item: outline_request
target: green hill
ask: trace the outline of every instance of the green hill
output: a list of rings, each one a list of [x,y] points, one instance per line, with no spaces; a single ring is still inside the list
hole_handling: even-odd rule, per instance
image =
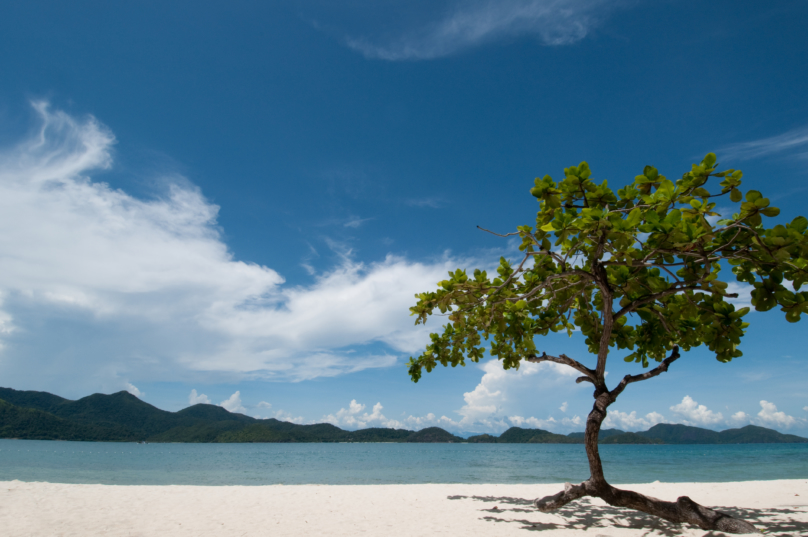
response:
[[[610,435],[603,438],[599,438],[599,444],[663,444],[662,440],[654,438],[649,438],[633,432],[622,432],[624,433]]]
[[[429,443],[456,443],[463,442],[465,440],[448,432],[441,428],[435,427],[429,427],[416,432],[411,433],[404,441],[406,442]]]
[[[200,420],[209,421],[236,421],[244,423],[254,423],[256,419],[242,414],[232,413],[217,405],[205,404],[197,404],[173,413],[177,418],[184,421]]]
[[[57,416],[84,424],[94,424],[109,427],[120,426],[130,431],[142,440],[178,425],[176,414],[158,409],[127,392],[121,391],[110,395],[94,394],[75,401],[63,404],[56,408],[54,412]]]
[[[604,439],[608,438],[612,436],[617,435],[624,434],[625,432],[621,430],[617,429],[602,429],[599,434],[599,443],[602,443]],[[570,438],[580,440],[581,442],[584,440],[585,434],[584,432],[575,432],[567,435]]]
[[[405,440],[414,433],[412,431],[400,429],[376,428],[369,428],[351,432],[349,436],[349,441],[354,442],[401,442]]]
[[[666,444],[716,444],[721,443],[719,433],[711,430],[678,424],[657,424],[647,431],[636,433],[650,439],[657,439]]]
[[[489,434],[483,434],[479,435],[469,436],[466,441],[469,443],[498,443],[498,438]]]
[[[34,408],[22,408],[0,399],[0,438],[13,438],[43,440],[109,441],[124,440],[131,441],[135,439],[130,432],[116,427],[110,428],[101,426],[80,424]]]
[[[63,404],[73,402],[69,400],[46,392],[16,390],[9,388],[0,388],[0,399],[1,399],[13,405],[24,408],[31,408],[47,412],[53,413],[55,409]]]
[[[577,444],[583,442],[581,440],[539,429],[525,429],[518,427],[511,427],[500,435],[497,441],[499,443],[544,443],[567,444]]]
[[[752,425],[749,425],[739,429],[729,429],[718,433],[722,444],[768,443],[807,443],[808,439],[793,435],[780,433],[770,429]]]

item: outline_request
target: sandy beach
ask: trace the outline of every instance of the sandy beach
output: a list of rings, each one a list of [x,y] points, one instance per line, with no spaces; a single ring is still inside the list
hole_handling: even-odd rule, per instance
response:
[[[75,485],[8,481],[0,483],[0,527],[4,536],[160,536],[357,535],[465,535],[508,536],[537,534],[556,537],[583,535],[595,537],[662,536],[715,536],[724,534],[671,524],[633,511],[611,508],[599,500],[583,499],[552,514],[539,513],[530,505],[533,498],[557,492],[563,485],[470,485],[462,484],[338,486],[314,485],[244,487]],[[744,517],[769,535],[785,536],[808,535],[808,480],[784,480],[776,481],[721,483],[658,483],[622,486],[666,500],[685,494],[702,504]]]

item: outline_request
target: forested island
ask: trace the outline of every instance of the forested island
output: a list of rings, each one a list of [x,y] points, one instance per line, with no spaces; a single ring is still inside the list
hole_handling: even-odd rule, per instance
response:
[[[109,395],[95,394],[73,401],[46,392],[28,391],[0,388],[0,438],[85,441],[214,443],[253,442],[403,442],[426,443],[528,443],[583,444],[584,432],[562,435],[538,429],[509,428],[499,436],[485,434],[462,438],[435,426],[415,431],[401,429],[375,428],[347,431],[327,423],[303,425],[271,419],[259,419],[228,411],[216,405],[197,404],[176,412],[161,410],[124,391]],[[670,424],[659,424],[644,432],[626,432],[616,429],[601,430],[600,444],[732,444],[755,443],[807,443],[808,439],[752,425],[718,432],[702,428]]]

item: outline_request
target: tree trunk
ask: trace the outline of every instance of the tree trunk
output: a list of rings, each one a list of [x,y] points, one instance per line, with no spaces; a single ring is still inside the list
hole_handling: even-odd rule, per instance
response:
[[[606,409],[612,402],[608,391],[597,390],[595,394],[596,399],[593,409],[588,416],[584,442],[589,462],[591,475],[589,479],[577,485],[565,484],[565,490],[557,494],[536,500],[535,505],[541,512],[549,512],[557,509],[576,499],[586,496],[599,497],[610,505],[617,507],[625,507],[657,516],[674,523],[688,523],[693,524],[705,530],[712,530],[730,533],[760,533],[757,529],[750,523],[702,506],[685,496],[679,497],[676,502],[663,501],[634,492],[615,488],[605,480],[598,448],[598,438],[601,424],[606,416]]]

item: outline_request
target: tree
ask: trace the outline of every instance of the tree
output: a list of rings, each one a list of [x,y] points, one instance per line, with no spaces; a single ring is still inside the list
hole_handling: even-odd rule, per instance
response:
[[[546,513],[584,496],[600,497],[611,505],[635,509],[677,523],[689,522],[707,530],[741,533],[758,531],[749,523],[701,506],[685,496],[671,503],[611,486],[605,479],[598,449],[598,435],[608,408],[630,384],[659,376],[680,358],[680,353],[704,344],[723,363],[743,356],[738,347],[748,323],[743,321],[750,308],[737,309],[728,299],[737,297],[718,276],[730,265],[737,281],[753,285],[752,303],[758,312],[780,306],[788,322],[797,322],[808,309],[808,292],[798,292],[808,278],[808,219],[800,216],[788,223],[766,228],[762,219],[780,214],[759,191],[740,192],[742,172],[731,169],[719,172],[712,152],[674,183],[649,166],[630,184],[614,193],[605,180],[597,185],[586,162],[564,169],[565,178],[557,183],[551,177],[537,178],[530,192],[541,203],[535,226],[520,226],[516,232],[495,236],[519,236],[524,256],[516,267],[503,257],[493,279],[484,271],[454,270],[436,291],[417,294],[418,303],[411,310],[420,324],[437,310],[450,320],[441,333],[433,333],[424,353],[408,362],[410,377],[416,382],[438,364],[455,366],[483,359],[485,340],[490,341],[489,353],[502,361],[504,368],[518,368],[521,361],[562,363],[581,373],[577,381],[594,385],[594,405],[586,421],[585,444],[591,475],[586,481],[534,502],[538,509]],[[552,356],[537,351],[535,336],[579,329],[596,360],[593,368],[566,355]],[[611,350],[624,351],[625,361],[640,364],[647,371],[625,377],[610,390],[605,380],[607,360]],[[719,220],[714,199],[724,197],[721,205],[739,204],[736,214]],[[707,187],[711,179],[721,181],[712,193]],[[659,364],[647,370],[652,360]]]

